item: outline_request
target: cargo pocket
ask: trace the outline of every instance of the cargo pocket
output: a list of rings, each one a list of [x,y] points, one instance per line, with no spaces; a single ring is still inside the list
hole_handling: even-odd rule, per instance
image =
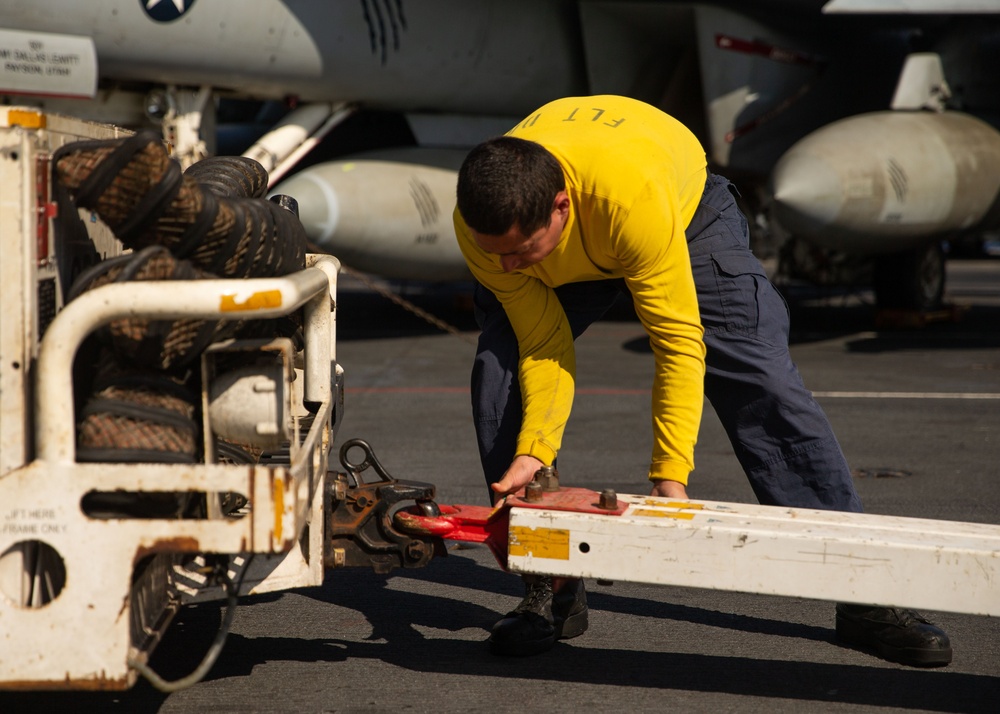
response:
[[[757,336],[760,318],[762,294],[768,292],[770,284],[763,267],[753,255],[745,250],[715,252],[711,254],[716,280],[719,308],[715,316],[718,323],[713,325],[705,324],[706,330],[712,329],[717,330],[723,329],[753,337]]]

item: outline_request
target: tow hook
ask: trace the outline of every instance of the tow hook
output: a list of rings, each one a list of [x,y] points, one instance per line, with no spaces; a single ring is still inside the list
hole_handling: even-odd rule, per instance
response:
[[[340,462],[346,472],[329,473],[324,498],[328,516],[324,546],[324,563],[327,568],[370,566],[378,573],[387,574],[395,567],[412,568],[424,567],[436,555],[446,555],[443,539],[432,535],[418,536],[401,532],[393,526],[393,511],[402,504],[409,505],[428,517],[441,515],[435,500],[435,485],[423,482],[398,480],[392,477],[379,462],[369,444],[362,439],[351,439],[343,444],[339,452]],[[362,461],[351,461],[351,450],[360,450],[363,454]],[[365,481],[369,471],[373,472],[378,480]]]

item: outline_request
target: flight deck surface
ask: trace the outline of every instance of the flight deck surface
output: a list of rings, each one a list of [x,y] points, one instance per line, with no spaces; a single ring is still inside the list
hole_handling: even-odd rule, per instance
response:
[[[829,602],[721,591],[587,580],[591,627],[582,637],[557,643],[553,651],[530,658],[496,658],[486,650],[489,627],[520,601],[520,579],[502,572],[486,546],[455,545],[423,569],[379,575],[367,569],[334,570],[323,587],[244,599],[222,654],[204,682],[167,697],[141,682],[130,692],[1,694],[0,711],[98,708],[103,711],[375,712],[574,711],[905,712],[993,712],[1000,692],[1000,619],[948,613],[926,613],[950,634],[955,658],[946,669],[920,670],[893,664],[835,642],[833,605]],[[830,418],[841,441],[867,513],[1000,524],[1000,259],[950,261],[948,301],[968,306],[958,322],[935,323],[919,329],[876,329],[870,295],[825,297],[793,302],[792,356]],[[457,334],[443,332],[344,276],[339,287],[338,357],[346,372],[345,415],[338,439],[365,438],[393,477],[436,483],[440,503],[486,504],[470,414],[468,386],[475,330],[461,290],[412,297],[419,306],[455,326]],[[649,396],[653,360],[639,323],[622,310],[594,326],[577,342],[578,394],[558,465],[563,485],[644,493],[645,464],[650,451]],[[752,494],[712,408],[706,406],[689,492],[693,499],[753,503]],[[185,608],[156,658],[164,676],[180,677],[193,670],[218,626],[220,607]]]

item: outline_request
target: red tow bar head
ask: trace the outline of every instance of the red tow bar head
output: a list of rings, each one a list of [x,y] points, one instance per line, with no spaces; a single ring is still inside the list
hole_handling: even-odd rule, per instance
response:
[[[610,515],[622,515],[628,506],[618,501],[615,492],[609,489],[599,493],[588,489],[560,487],[557,481],[553,490],[551,480],[547,485],[544,479],[538,479],[536,474],[536,479],[519,492],[508,496],[494,508],[464,505],[439,505],[440,515],[425,515],[418,506],[398,510],[394,517],[395,528],[403,532],[421,536],[433,536],[461,542],[483,543],[488,546],[502,568],[507,569],[510,512],[511,508],[527,508]]]

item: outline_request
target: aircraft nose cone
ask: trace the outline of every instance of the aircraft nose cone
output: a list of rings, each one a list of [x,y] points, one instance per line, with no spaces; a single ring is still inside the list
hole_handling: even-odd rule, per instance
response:
[[[795,233],[810,233],[827,227],[835,223],[843,203],[844,191],[841,178],[832,166],[820,156],[792,147],[779,161],[773,170],[771,180],[776,219],[787,229]]]

